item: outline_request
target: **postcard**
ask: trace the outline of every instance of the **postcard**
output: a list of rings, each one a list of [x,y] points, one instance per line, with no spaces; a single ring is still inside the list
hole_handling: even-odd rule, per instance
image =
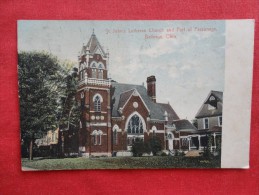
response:
[[[20,20],[18,24],[18,63],[22,170],[60,170],[83,169],[136,169],[169,168],[249,168],[249,147],[254,33],[254,20],[175,20],[99,21]]]

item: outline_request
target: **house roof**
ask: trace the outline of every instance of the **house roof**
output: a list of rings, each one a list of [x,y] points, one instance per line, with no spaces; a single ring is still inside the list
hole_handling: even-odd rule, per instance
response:
[[[214,116],[218,116],[222,115],[223,101],[223,92],[217,91],[210,91],[210,92],[200,108],[195,117],[196,118],[210,117]],[[216,105],[217,105],[215,109],[209,109],[209,99],[212,95],[213,96],[215,97],[217,102]]]
[[[167,111],[169,117],[170,114],[170,119],[175,120],[179,119],[179,118],[171,106],[165,106],[165,104],[154,103],[151,99],[147,94],[147,90],[146,89],[143,85],[125,84],[114,82],[112,82],[111,92],[112,98],[112,117],[119,117],[121,116],[119,112],[118,113],[119,108],[123,106],[127,101],[130,97],[134,90],[138,90],[137,91],[141,97],[145,105],[146,105],[150,112],[150,118],[153,119],[164,120],[164,112]]]
[[[172,122],[172,125],[175,125],[177,131],[197,131],[197,129],[189,120],[185,119],[180,119],[182,120],[176,120]]]
[[[105,55],[106,55],[96,36],[94,33],[93,33],[90,38],[86,46],[83,46],[82,52],[85,53],[85,52],[88,48],[90,52],[92,55],[97,49],[98,48],[100,49],[104,56]]]

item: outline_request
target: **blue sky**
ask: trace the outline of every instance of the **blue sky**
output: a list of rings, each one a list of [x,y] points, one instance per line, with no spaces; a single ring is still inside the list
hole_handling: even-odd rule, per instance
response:
[[[169,102],[181,118],[193,119],[210,90],[224,91],[224,72],[225,50],[225,23],[223,20],[185,21],[80,21],[50,21],[24,20],[18,22],[18,51],[40,51],[44,50],[52,53],[62,60],[69,60],[74,62],[77,67],[77,57],[83,45],[87,43],[94,29],[94,31],[100,43],[110,54],[110,61],[109,72],[112,79],[122,83],[128,83],[139,84],[146,83],[146,76],[155,75],[157,79],[157,102]],[[146,39],[147,36],[161,37],[163,38],[150,38]],[[211,31],[204,31],[204,27],[212,29]],[[174,29],[174,32],[167,32],[167,29]],[[175,38],[166,38],[170,35]]]

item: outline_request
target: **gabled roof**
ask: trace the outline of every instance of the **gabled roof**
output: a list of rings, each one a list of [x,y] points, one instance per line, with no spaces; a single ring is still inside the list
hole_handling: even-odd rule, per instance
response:
[[[182,119],[180,120],[176,120],[172,122],[172,125],[175,125],[177,131],[197,131],[197,129],[191,122],[186,119]]]
[[[179,118],[178,116],[169,103],[168,104],[164,103],[156,103],[158,104],[167,112],[168,116],[168,121],[178,120]]]
[[[106,55],[106,54],[103,49],[98,40],[95,34],[93,33],[90,38],[86,46],[83,46],[83,48],[82,52],[86,53],[85,52],[88,48],[91,54],[94,54],[95,53],[98,48],[99,48],[101,52],[105,57]]]
[[[164,120],[164,112],[167,111],[169,117],[169,112],[170,114],[170,118],[175,120],[180,118],[176,115],[176,114],[173,109],[170,105],[166,107],[163,103],[163,105],[156,103],[155,104],[147,94],[147,90],[146,89],[143,85],[125,84],[114,82],[112,82],[111,92],[112,98],[112,104],[111,102],[112,110],[112,117],[120,117],[120,113],[118,112],[119,108],[124,106],[123,105],[127,102],[127,100],[135,90],[136,90],[142,99],[145,105],[150,112],[150,118],[153,119]]]
[[[200,118],[207,117],[218,116],[222,115],[223,101],[223,92],[217,91],[210,91],[210,92],[202,105],[196,115],[195,118]],[[217,107],[214,109],[209,109],[209,99],[212,95],[213,96],[216,98],[217,103]]]
[[[121,92],[119,103],[118,108],[122,108],[131,96],[135,89],[131,89],[131,90],[126,91],[122,93]]]

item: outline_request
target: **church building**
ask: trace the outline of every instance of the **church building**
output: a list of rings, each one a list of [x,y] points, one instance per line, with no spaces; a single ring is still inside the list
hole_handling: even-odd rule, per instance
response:
[[[82,110],[82,116],[80,121],[79,140],[79,154],[86,157],[93,156],[130,156],[132,144],[135,139],[142,139],[145,143],[153,136],[157,136],[162,145],[162,150],[169,152],[180,148],[189,140],[184,140],[187,134],[198,130],[187,120],[181,120],[169,103],[156,103],[156,79],[154,75],[150,76],[146,79],[147,85],[146,89],[144,85],[126,84],[120,83],[113,81],[108,77],[109,59],[109,54],[104,51],[95,34],[93,32],[87,44],[83,46],[79,58],[79,80],[77,92],[77,100],[81,102]],[[180,134],[181,129],[183,138],[181,141]],[[187,142],[187,150],[189,143]]]

